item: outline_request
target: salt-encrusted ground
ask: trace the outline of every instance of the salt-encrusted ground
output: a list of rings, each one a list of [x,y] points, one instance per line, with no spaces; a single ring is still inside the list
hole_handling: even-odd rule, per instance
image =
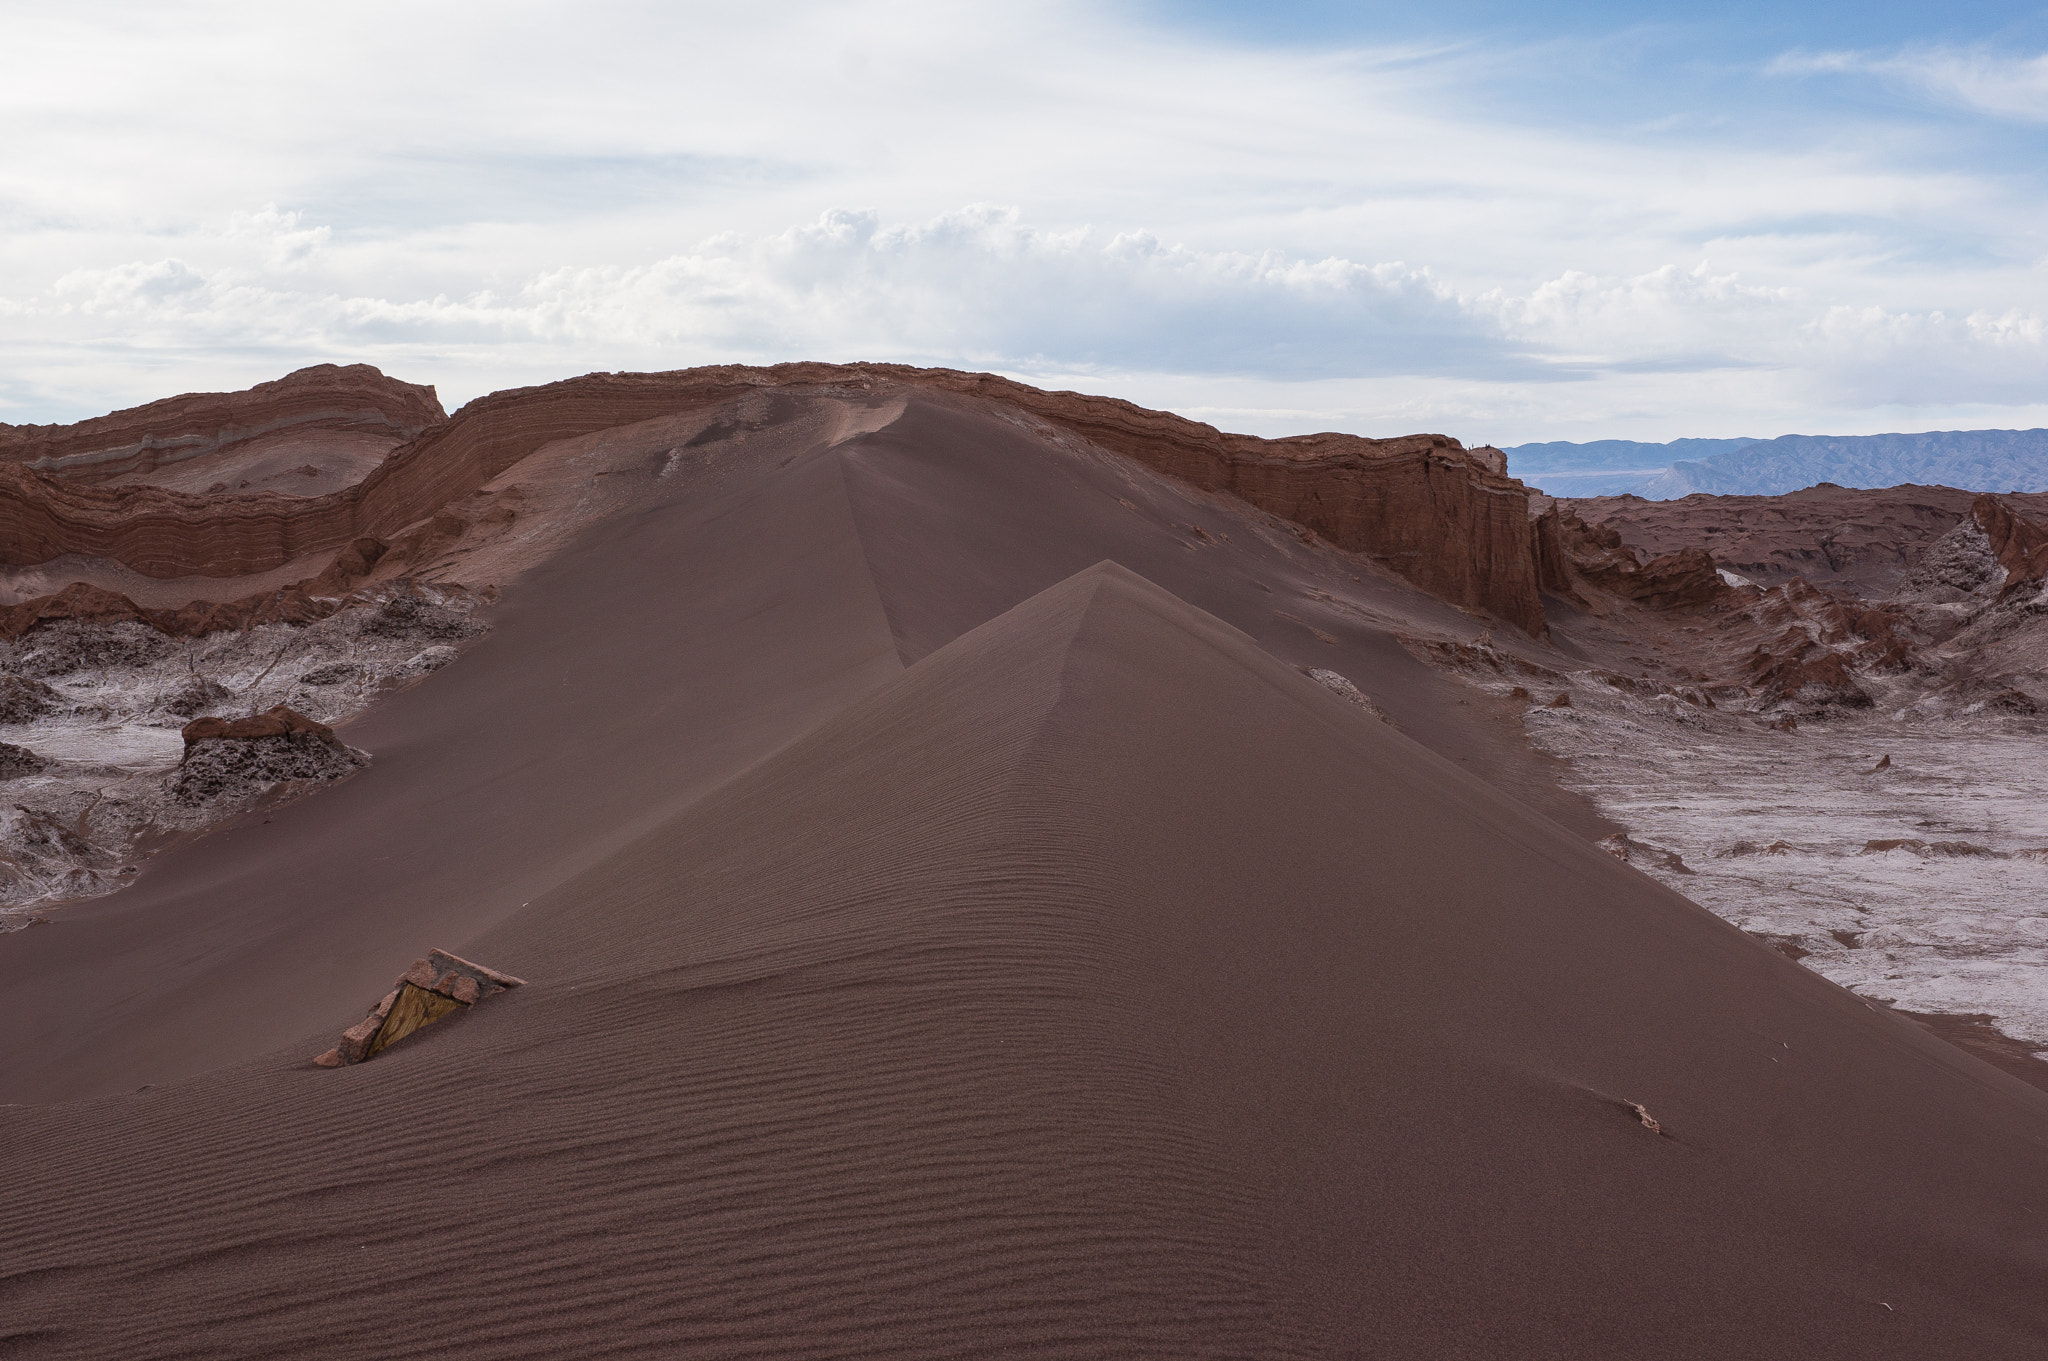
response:
[[[1794,733],[1766,729],[1754,716],[1703,710],[1665,696],[1647,701],[1574,676],[1572,708],[1531,707],[1525,727],[1537,745],[1571,764],[1565,780],[1630,830],[1614,847],[1634,864],[1737,925],[1806,951],[1803,964],[1868,997],[1915,1011],[1990,1014],[2005,1034],[2048,1047],[2048,735],[2048,720],[1981,713],[1915,721],[1883,706],[1877,713],[1803,722]]]
[[[312,780],[266,781],[259,772],[239,769],[209,781],[178,781],[183,726],[202,714],[236,718],[284,704],[322,723],[340,723],[394,688],[410,684],[456,658],[456,643],[483,631],[472,597],[462,591],[392,582],[369,601],[312,625],[273,625],[194,640],[167,638],[139,624],[58,623],[0,647],[0,742],[33,754],[0,760],[0,931],[26,924],[39,904],[108,893],[122,886],[152,841],[231,818],[262,798],[283,798],[354,769],[344,760]]]

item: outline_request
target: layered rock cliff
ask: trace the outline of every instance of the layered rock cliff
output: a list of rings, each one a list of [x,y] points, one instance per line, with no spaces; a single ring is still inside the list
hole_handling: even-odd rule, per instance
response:
[[[992,375],[900,366],[803,363],[763,368],[725,366],[652,374],[600,374],[483,397],[395,450],[358,484],[324,496],[196,495],[154,487],[91,487],[28,466],[0,464],[0,557],[13,566],[40,563],[69,552],[111,557],[148,576],[231,576],[271,570],[301,555],[368,536],[386,538],[480,487],[547,443],[722,404],[764,389],[823,387],[872,391],[893,387],[935,390],[1004,404],[1205,489],[1230,493],[1325,538],[1340,548],[1372,556],[1422,588],[1462,607],[1489,612],[1533,634],[1545,630],[1527,519],[1527,489],[1504,475],[1498,450],[1470,450],[1440,434],[1378,440],[1334,433],[1272,440],[1239,435],[1115,399],[1047,392]],[[103,438],[108,427],[71,445],[45,430],[37,449],[80,448]]]
[[[238,392],[187,394],[67,425],[0,425],[0,461],[24,465],[68,483],[92,483],[220,453],[286,431],[346,431],[386,436],[395,445],[447,419],[433,388],[392,379],[371,366],[322,364]]]

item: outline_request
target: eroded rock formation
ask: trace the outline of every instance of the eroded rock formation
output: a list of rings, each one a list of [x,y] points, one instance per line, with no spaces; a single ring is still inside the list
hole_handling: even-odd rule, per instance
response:
[[[226,802],[241,803],[252,795],[285,783],[325,783],[348,776],[369,763],[368,756],[341,743],[331,728],[280,704],[261,714],[230,720],[217,717],[200,717],[182,729],[186,754],[168,783],[168,793],[181,804],[198,806]]]
[[[1998,497],[1983,494],[1972,505],[1972,516],[1983,531],[1996,558],[2007,574],[2001,595],[2008,596],[2048,579],[2048,531],[2018,515]]]
[[[371,433],[398,444],[447,419],[433,388],[398,381],[370,366],[322,364],[238,392],[187,394],[67,425],[0,425],[0,460],[25,466],[71,484],[97,482],[223,452],[286,431],[320,430]]]
[[[1693,546],[1707,550],[1722,567],[1764,585],[1774,585],[1797,576],[1819,584],[1840,583],[1866,593],[1881,594],[1895,588],[1931,544],[1973,516],[1976,492],[1932,485],[1859,490],[1823,484],[1779,496],[1721,496],[1696,494],[1672,501],[1650,501],[1632,496],[1589,498],[1559,503],[1591,524],[1613,528],[1631,547],[1651,557]],[[2048,493],[2000,497],[2013,512],[2035,519],[2048,519]]]
[[[1585,604],[1584,586],[1660,609],[1703,607],[1721,603],[1731,592],[1711,556],[1699,547],[1687,547],[1643,561],[1611,526],[1589,524],[1562,502],[1553,503],[1531,522],[1532,553],[1542,588],[1579,604]]]
[[[388,538],[471,493],[541,447],[558,440],[718,405],[765,390],[816,387],[873,391],[891,386],[935,390],[999,402],[1206,489],[1233,494],[1349,550],[1371,556],[1424,589],[1464,607],[1490,612],[1534,634],[1545,629],[1527,527],[1527,489],[1503,474],[1497,450],[1472,451],[1440,434],[1377,440],[1333,433],[1264,441],[1114,399],[1043,391],[992,375],[890,365],[805,364],[757,368],[727,366],[654,374],[599,374],[480,398],[400,447],[354,486],[323,496],[197,495],[153,487],[81,487],[29,467],[0,465],[0,553],[10,565],[29,565],[69,553],[110,557],[143,574],[233,576],[271,570],[301,555],[364,537]]]
[[[198,599],[174,609],[147,609],[124,595],[85,583],[75,583],[59,591],[0,609],[0,638],[15,639],[43,626],[67,620],[97,623],[136,622],[172,637],[198,637],[225,630],[242,630],[269,623],[309,623],[326,617],[351,604],[355,588],[372,572],[389,548],[380,540],[366,537],[345,545],[325,570],[306,580],[222,602]]]

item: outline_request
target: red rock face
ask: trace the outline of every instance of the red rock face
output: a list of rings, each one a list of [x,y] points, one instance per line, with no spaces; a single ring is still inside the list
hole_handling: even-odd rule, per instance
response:
[[[364,431],[388,435],[393,442],[406,440],[447,418],[432,388],[401,382],[367,365],[316,365],[236,393],[186,394],[69,425],[0,426],[0,460],[27,465],[69,483],[91,483],[220,452],[286,430]]]
[[[71,552],[116,558],[143,574],[231,576],[270,570],[300,555],[367,536],[387,537],[478,488],[545,444],[594,431],[714,406],[763,389],[804,387],[879,392],[894,388],[932,389],[1004,403],[1206,489],[1231,493],[1351,551],[1369,555],[1429,592],[1467,608],[1489,612],[1534,634],[1545,631],[1528,528],[1526,489],[1497,470],[1500,459],[1436,434],[1377,440],[1336,433],[1263,441],[1112,399],[1034,389],[993,375],[889,365],[805,364],[768,368],[716,367],[657,374],[600,374],[481,398],[396,450],[356,486],[324,496],[297,498],[274,494],[199,496],[151,487],[102,488],[72,485],[23,466],[0,465],[0,560],[26,566]]]
[[[891,365],[802,364],[712,367],[661,374],[597,374],[542,387],[497,393],[465,407],[451,421],[398,452],[362,488],[358,533],[385,533],[469,492],[548,442],[615,426],[720,404],[764,388],[814,386],[880,390],[894,385],[932,389],[1001,402],[1205,489],[1228,492],[1321,535],[1339,547],[1373,556],[1424,589],[1467,608],[1489,611],[1535,634],[1544,629],[1526,531],[1527,491],[1446,436],[1424,435],[1384,440],[1329,434],[1270,440],[1221,432],[1210,426],[1110,398],[1044,391],[992,375]]]
[[[2002,596],[2048,578],[2048,531],[2018,515],[1999,498],[1982,494],[1972,504],[1972,514],[1984,531],[1993,551],[2008,573]]]
[[[1206,490],[1223,491],[1318,534],[1340,548],[1370,556],[1431,593],[1464,607],[1492,613],[1535,635],[1545,631],[1528,533],[1528,490],[1502,473],[1506,459],[1494,449],[1466,450],[1456,439],[1430,434],[1379,440],[1332,433],[1269,440],[1220,432],[1213,427],[1115,399],[1066,392],[1048,393],[990,375],[867,365],[910,382],[1000,400]]]
[[[1587,524],[1560,501],[1549,507],[1531,525],[1532,554],[1542,589],[1583,604],[1582,585],[1659,609],[1699,608],[1722,603],[1731,593],[1710,554],[1694,546],[1642,561],[1612,527]]]
[[[1869,593],[1890,591],[1926,548],[1973,514],[1974,492],[1935,486],[1904,486],[1874,490],[1822,485],[1781,496],[1712,496],[1698,493],[1675,501],[1653,502],[1630,496],[1580,499],[1558,503],[1590,524],[1614,529],[1622,541],[1651,557],[1691,547],[1705,548],[1721,566],[1768,587],[1798,576],[1814,582],[1839,582]],[[2002,497],[2012,512],[2048,518],[2048,492]]]
[[[214,717],[202,717],[186,725],[181,732],[187,748],[210,738],[250,739],[288,736],[301,733],[309,734],[328,744],[337,743],[333,730],[286,706],[278,705],[262,714],[231,720]]]

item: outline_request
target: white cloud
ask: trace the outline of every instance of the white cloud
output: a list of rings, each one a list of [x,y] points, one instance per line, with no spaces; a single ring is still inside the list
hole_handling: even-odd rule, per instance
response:
[[[2038,310],[1911,311],[1816,298],[1799,287],[1754,284],[1705,262],[1612,276],[1569,270],[1524,290],[1463,291],[1409,264],[1200,250],[1143,233],[1033,227],[1013,208],[976,206],[913,224],[890,224],[874,211],[829,210],[815,222],[762,236],[728,233],[643,265],[562,267],[460,294],[413,296],[309,287],[304,265],[237,221],[218,235],[243,253],[207,272],[174,257],[69,273],[43,295],[15,302],[0,335],[63,341],[84,353],[113,336],[125,352],[166,358],[270,352],[274,369],[325,358],[365,359],[463,398],[492,386],[607,367],[653,368],[808,357],[933,362],[1050,378],[1103,391],[1172,391],[1177,406],[1271,433],[1343,424],[1379,431],[1414,424],[1510,441],[1550,422],[1626,421],[1679,409],[1718,428],[1740,413],[1747,430],[1814,414],[2037,403],[2048,342]],[[271,214],[296,236],[318,237],[295,216]]]
[[[266,204],[262,209],[252,212],[237,212],[232,215],[226,235],[230,239],[257,243],[262,250],[267,264],[273,269],[301,269],[314,263],[331,238],[331,229],[326,226],[301,227],[301,213],[280,211],[275,204]]]
[[[568,267],[540,272],[509,287],[414,299],[305,290],[295,277],[304,258],[276,248],[277,233],[251,232],[240,214],[223,238],[244,247],[243,258],[204,273],[176,258],[73,271],[59,279],[45,299],[15,304],[43,326],[65,329],[115,316],[130,341],[263,336],[300,347],[480,342],[674,355],[681,362],[828,353],[890,358],[955,357],[966,362],[1289,376],[1526,368],[1493,321],[1424,270],[1400,264],[1196,250],[1145,234],[1033,228],[1013,209],[976,205],[917,224],[888,226],[875,211],[831,210],[815,222],[763,237],[726,233],[695,248],[641,265]],[[325,241],[324,231],[272,210],[265,219],[285,223],[288,240]]]
[[[1872,75],[1950,104],[2009,119],[2048,123],[2048,54],[2025,56],[1985,48],[1921,47],[1888,54],[1857,51],[1788,54],[1771,64],[1775,74],[1793,75],[1847,73]]]
[[[2026,176],[1936,162],[1937,143],[1827,120],[1752,136],[1684,120],[1593,126],[1531,115],[1499,91],[1561,53],[1459,48],[1257,52],[1145,28],[1104,7],[1050,0],[973,7],[927,0],[795,0],[772,13],[648,0],[518,0],[483,25],[453,0],[374,1],[321,11],[232,0],[143,5],[82,2],[0,21],[0,419],[67,419],[184,388],[237,386],[316,359],[365,359],[461,399],[500,386],[602,369],[812,357],[894,359],[988,367],[1165,401],[1258,430],[1421,427],[1496,439],[1619,430],[1664,436],[1898,424],[1902,411],[2027,410],[2048,302],[2040,187]],[[1992,63],[1971,88],[2022,102],[2029,68]]]

